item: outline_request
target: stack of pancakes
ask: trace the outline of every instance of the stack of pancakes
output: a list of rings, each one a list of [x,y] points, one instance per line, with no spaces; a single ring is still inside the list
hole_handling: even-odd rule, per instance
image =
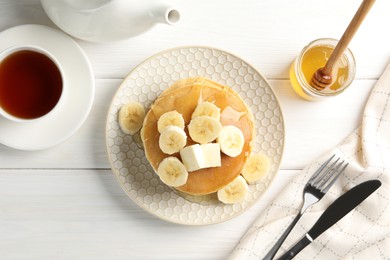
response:
[[[252,150],[252,145],[254,138],[254,127],[253,116],[249,109],[239,95],[229,87],[221,85],[208,79],[201,77],[184,79],[176,82],[164,91],[155,101],[146,115],[141,132],[141,136],[144,146],[146,157],[156,173],[159,164],[165,157],[172,156],[162,152],[159,146],[159,133],[157,127],[157,122],[160,116],[166,112],[175,110],[182,114],[186,126],[190,123],[192,114],[198,104],[202,102],[211,102],[221,109],[221,117],[220,121],[222,125],[233,125],[241,129],[245,139],[245,143],[241,154],[236,157],[229,157],[221,152],[221,167],[208,168],[202,169],[189,173],[187,182],[182,186],[175,188],[181,191],[189,194],[198,195],[202,195],[215,192],[222,188],[235,179],[240,173],[246,161]],[[187,127],[184,128],[188,137],[186,146],[196,144],[189,136]],[[180,159],[180,153],[172,155]]]

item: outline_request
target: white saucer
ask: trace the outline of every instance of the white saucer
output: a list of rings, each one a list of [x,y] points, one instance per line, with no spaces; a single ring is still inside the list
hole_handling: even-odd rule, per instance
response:
[[[8,29],[0,33],[0,51],[5,49],[10,46],[18,44],[23,44],[36,45],[44,48],[53,54],[62,66],[65,75],[67,92],[62,106],[51,115],[36,122],[22,123],[12,122],[0,116],[0,143],[10,147],[22,150],[39,150],[51,147],[64,141],[79,129],[87,117],[91,109],[94,97],[95,87],[93,72],[87,57],[81,48],[75,41],[65,34],[52,28],[40,25],[34,25],[22,25]]]

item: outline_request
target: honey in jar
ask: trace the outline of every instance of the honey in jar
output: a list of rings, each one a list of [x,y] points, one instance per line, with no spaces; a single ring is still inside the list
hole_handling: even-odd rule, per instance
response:
[[[335,39],[318,39],[308,44],[302,51],[291,66],[290,73],[290,79],[292,87],[298,95],[308,100],[318,100],[337,95],[344,91],[351,83],[355,75],[355,61],[351,51],[347,49],[334,67],[332,72],[333,78],[333,82],[323,90],[318,90],[310,85],[310,83],[315,73],[318,69],[323,68],[330,57],[338,41]]]

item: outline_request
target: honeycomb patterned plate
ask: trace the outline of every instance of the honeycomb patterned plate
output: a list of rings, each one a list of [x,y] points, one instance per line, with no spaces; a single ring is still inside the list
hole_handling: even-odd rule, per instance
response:
[[[131,199],[142,208],[158,217],[171,222],[188,225],[202,225],[218,223],[235,217],[253,205],[261,196],[278,170],[282,156],[285,138],[283,116],[277,99],[273,91],[263,76],[249,64],[234,55],[221,50],[205,47],[181,47],[164,51],[149,58],[134,69],[125,79],[115,94],[109,108],[106,125],[106,145],[112,170],[120,185]],[[254,115],[256,136],[254,148],[254,152],[262,152],[270,158],[271,169],[266,179],[255,185],[249,185],[249,192],[243,202],[230,205],[226,205],[218,201],[216,194],[201,196],[187,195],[167,186],[160,181],[145,157],[139,135],[126,135],[120,130],[117,120],[117,113],[122,105],[131,101],[141,102],[147,109],[162,92],[177,80],[197,76],[203,76],[224,85],[232,87],[244,100]]]

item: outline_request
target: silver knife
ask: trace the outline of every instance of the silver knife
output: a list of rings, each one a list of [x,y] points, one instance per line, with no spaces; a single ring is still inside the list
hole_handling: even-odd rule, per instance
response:
[[[291,259],[295,256],[315,239],[325,231],[346,215],[351,211],[381,186],[381,182],[378,180],[370,180],[357,185],[345,193],[334,201],[323,213],[317,221],[309,231],[304,235],[302,239],[281,256],[278,260],[287,260]]]

